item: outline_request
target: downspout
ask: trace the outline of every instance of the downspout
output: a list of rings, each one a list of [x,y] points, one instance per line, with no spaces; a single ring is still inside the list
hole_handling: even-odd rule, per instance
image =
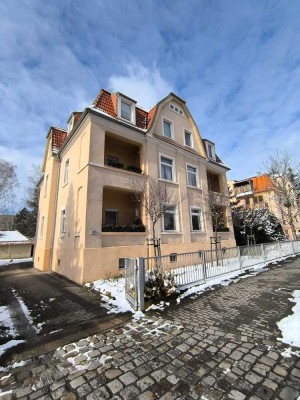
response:
[[[52,224],[53,228],[51,242],[49,266],[49,270],[52,271],[53,263],[53,251],[55,235],[56,226],[56,222],[57,218],[56,219],[57,210],[58,194],[59,190],[60,178],[60,172],[61,168],[59,156],[57,155],[56,159],[54,161],[55,163],[57,159],[57,161],[59,164],[58,168],[57,181],[56,191],[54,207],[53,221]]]

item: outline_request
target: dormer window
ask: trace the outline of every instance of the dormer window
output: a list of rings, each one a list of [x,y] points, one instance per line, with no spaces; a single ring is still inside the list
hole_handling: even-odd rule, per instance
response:
[[[136,122],[135,106],[136,102],[133,100],[121,94],[117,94],[117,110],[118,118],[125,121],[135,124]]]
[[[131,121],[131,106],[127,103],[123,101],[121,101],[121,118],[125,119],[129,121]]]
[[[206,141],[206,149],[207,155],[209,159],[214,160],[216,159],[215,150],[215,145],[211,142]]]
[[[67,132],[70,133],[73,128],[74,124],[74,115],[72,115],[68,122]]]

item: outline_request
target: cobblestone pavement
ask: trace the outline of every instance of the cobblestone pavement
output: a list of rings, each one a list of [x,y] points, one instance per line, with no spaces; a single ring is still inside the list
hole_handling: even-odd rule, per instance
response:
[[[148,312],[141,320],[133,320],[117,329],[103,332],[57,349],[53,352],[28,361],[26,365],[0,372],[0,384],[3,390],[1,400],[14,399],[61,399],[65,400],[80,399],[146,400],[157,399],[165,400],[180,399],[253,399],[297,399],[300,394],[300,360],[295,354],[288,358],[282,354],[288,346],[276,339],[281,336],[276,323],[291,312],[294,303],[289,301],[292,291],[300,288],[300,260],[285,262],[255,276],[240,280],[228,286],[222,286],[186,300],[163,311]]]

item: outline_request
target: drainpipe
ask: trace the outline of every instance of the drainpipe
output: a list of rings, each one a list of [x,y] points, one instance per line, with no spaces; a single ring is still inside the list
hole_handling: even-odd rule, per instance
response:
[[[52,271],[53,265],[53,251],[55,235],[56,225],[57,204],[58,198],[59,186],[60,182],[60,178],[61,162],[59,157],[58,154],[54,162],[56,162],[56,159],[59,164],[58,168],[57,181],[56,192],[55,196],[54,211],[53,220],[52,224],[53,228],[51,242],[50,254],[49,261],[49,270]]]

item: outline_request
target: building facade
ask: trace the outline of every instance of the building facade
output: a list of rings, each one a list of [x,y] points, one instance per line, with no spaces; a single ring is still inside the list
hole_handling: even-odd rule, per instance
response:
[[[282,228],[286,237],[293,240],[293,236],[291,228],[287,222],[283,212],[284,206],[280,200],[279,196],[276,194],[276,190],[270,177],[266,173],[252,177],[237,181],[228,181],[229,187],[236,202],[240,205],[247,209],[250,208],[265,208],[272,212],[282,225]],[[300,217],[296,217],[294,223],[296,232],[298,239],[300,236]]]
[[[137,106],[136,101],[120,93],[111,93],[102,89],[91,107],[87,107],[82,113],[75,112],[69,117],[67,130],[51,127],[48,132],[42,168],[44,176],[41,185],[38,224],[34,261],[35,267],[44,271],[53,270],[79,283],[117,275],[125,257],[140,257],[148,255],[147,239],[151,234],[151,224],[143,210],[137,211],[134,201],[134,186],[145,184],[151,178],[160,181],[173,190],[181,201],[176,207],[170,207],[158,222],[156,230],[161,242],[162,255],[210,249],[210,239],[214,234],[209,218],[205,199],[208,192],[208,175],[215,185],[210,188],[224,196],[224,230],[218,233],[224,247],[236,246],[228,207],[229,200],[226,176],[227,169],[215,153],[215,143],[201,139],[198,129],[184,101],[171,92],[148,112]]]

